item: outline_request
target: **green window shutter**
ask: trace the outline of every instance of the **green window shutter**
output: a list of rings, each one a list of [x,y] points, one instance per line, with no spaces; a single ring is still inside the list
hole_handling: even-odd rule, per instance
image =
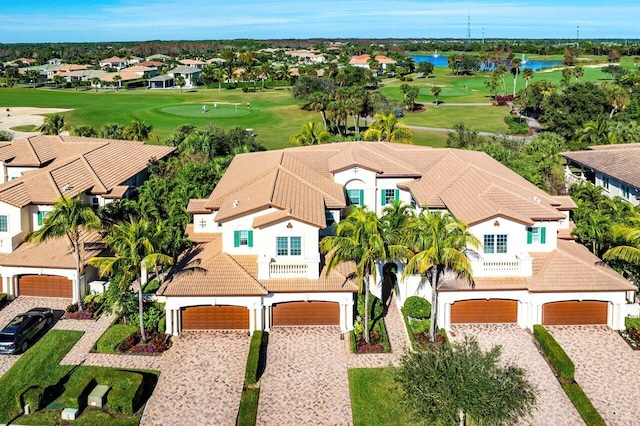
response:
[[[532,244],[532,228],[527,228],[527,244]]]
[[[360,190],[359,191],[359,204],[360,206],[364,206],[365,205],[364,200],[364,190],[362,189]]]
[[[385,206],[385,200],[386,196],[385,191],[384,189],[380,191],[380,204],[381,206]]]
[[[253,231],[251,230],[249,231],[248,232],[248,247],[253,247]]]
[[[394,195],[395,201],[399,201],[400,197],[400,194],[398,189],[396,189],[394,193]]]
[[[540,240],[541,244],[545,244],[546,242],[546,227],[541,227],[541,235]]]
[[[234,231],[234,247],[239,247],[240,243],[240,231]]]

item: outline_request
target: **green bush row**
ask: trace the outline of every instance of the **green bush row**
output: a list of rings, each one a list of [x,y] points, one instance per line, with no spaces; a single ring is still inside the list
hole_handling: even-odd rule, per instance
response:
[[[87,398],[91,391],[99,384],[108,386],[111,388],[107,395],[107,402],[110,413],[122,413],[131,417],[139,406],[144,392],[143,379],[143,375],[135,372],[118,370],[107,368],[93,369],[88,371],[89,374],[73,374],[66,386],[66,390],[58,400],[61,403],[66,407],[82,409],[87,405]]]
[[[415,337],[411,329],[405,307],[403,306],[401,310],[405,324],[406,329],[409,336],[409,339],[413,350],[415,350],[419,349],[419,346],[415,339]],[[406,306],[406,301],[405,304]]]
[[[236,422],[236,426],[254,426],[256,422],[260,388],[245,388],[242,394]]]
[[[555,371],[561,383],[569,383],[573,381],[574,377],[575,368],[574,364],[563,349],[546,329],[541,325],[534,325],[534,335],[544,352],[550,364]]]
[[[431,304],[425,298],[416,296],[411,296],[405,300],[402,310],[409,317],[420,319],[430,319],[431,313]]]
[[[256,330],[253,334],[250,342],[250,346],[246,364],[245,376],[245,380],[247,384],[254,384],[259,380],[258,373],[259,366],[260,360],[260,352],[262,341],[263,335],[263,331]]]
[[[565,392],[574,405],[585,422],[587,426],[603,426],[606,424],[604,420],[595,408],[587,396],[578,384],[574,382],[575,383],[563,384],[562,386]]]

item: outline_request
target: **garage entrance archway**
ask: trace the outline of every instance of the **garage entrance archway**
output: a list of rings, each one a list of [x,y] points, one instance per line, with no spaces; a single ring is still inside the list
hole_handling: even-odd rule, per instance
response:
[[[316,301],[307,302],[301,301],[274,304],[272,309],[273,321],[273,326],[307,326],[330,325],[340,325],[340,306],[338,302]]]
[[[196,306],[192,307],[187,307],[182,309],[182,330],[247,330],[250,328],[249,323],[249,311],[246,307],[238,306]]]
[[[608,322],[608,302],[600,301],[564,301],[560,302],[554,302],[543,305],[542,310],[542,325],[590,325],[599,324],[606,325]]]
[[[518,303],[516,300],[496,299],[482,299],[476,300],[457,301],[451,305],[451,324],[476,323],[517,323],[517,315]]]

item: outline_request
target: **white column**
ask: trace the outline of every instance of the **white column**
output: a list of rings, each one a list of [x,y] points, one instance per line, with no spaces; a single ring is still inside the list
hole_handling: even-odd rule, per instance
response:
[[[249,318],[250,319],[249,330],[249,331],[252,335],[256,328],[256,310],[255,308],[251,308],[249,309],[250,313]]]
[[[173,310],[166,308],[165,312],[166,320],[166,326],[165,333],[171,335],[173,334]]]
[[[263,319],[264,315],[264,310],[262,305],[258,305],[255,310],[256,312],[256,317],[255,330],[261,330],[261,332],[264,328],[264,323]]]
[[[15,297],[15,289],[13,283],[14,276],[6,276],[4,277],[3,278],[3,292],[7,293],[8,298],[11,299]]]
[[[444,303],[442,309],[443,309],[442,316],[444,317],[444,321],[438,326],[448,331],[450,330],[451,320],[451,305],[453,304],[446,302],[448,303]]]
[[[353,328],[354,319],[353,316],[353,298],[351,298],[347,304],[346,307],[346,331],[351,331]]]
[[[265,307],[264,314],[265,320],[264,327],[264,331],[265,331],[269,332],[271,327],[272,307],[272,305],[266,305]]]

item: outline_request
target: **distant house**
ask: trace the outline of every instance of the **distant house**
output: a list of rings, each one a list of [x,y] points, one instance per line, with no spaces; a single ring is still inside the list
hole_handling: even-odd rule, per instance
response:
[[[180,64],[191,67],[195,68],[200,69],[207,65],[207,62],[199,60],[189,59],[184,59],[179,61]]]
[[[159,68],[164,67],[166,64],[164,62],[158,61],[145,61],[137,64],[138,66],[142,66]]]
[[[186,84],[184,85],[187,87],[192,87],[196,85],[201,73],[201,70],[197,68],[181,65],[183,66],[178,66],[167,72],[167,74],[175,79],[179,76],[182,76],[185,80]]]
[[[142,75],[136,72],[127,71],[125,70],[112,73],[108,73],[99,78],[102,82],[109,83],[113,82],[115,77],[117,76],[119,77],[118,82],[118,87],[122,87],[123,83],[126,82],[141,79]]]
[[[166,62],[174,59],[173,57],[161,54],[155,54],[145,58],[146,61],[157,61]]]
[[[175,86],[175,80],[173,76],[169,75],[160,75],[152,78],[148,79],[148,83],[147,87],[150,89],[160,89],[169,88]]]
[[[22,57],[22,58],[17,59],[13,62],[20,64],[21,64],[28,66],[33,65],[37,62],[36,61],[35,59],[26,58]]]
[[[77,301],[85,292],[76,295],[76,286],[71,283],[79,279],[86,289],[86,283],[97,278],[97,271],[87,265],[82,276],[78,277],[72,248],[67,238],[59,238],[37,245],[23,242],[26,234],[41,228],[44,218],[51,211],[56,200],[63,196],[70,198],[78,196],[93,207],[97,208],[126,197],[147,178],[147,164],[152,159],[162,159],[171,154],[175,148],[163,146],[149,145],[139,142],[64,136],[35,136],[0,144],[0,260],[1,291],[13,298],[22,295],[68,298]],[[80,237],[85,260],[102,253],[103,247],[99,233],[85,233]]]
[[[640,171],[637,167],[640,163],[640,143],[627,144],[591,146],[588,150],[582,151],[565,152],[561,154],[568,160],[565,170],[565,178],[567,185],[586,180],[604,189],[604,193],[610,197],[619,196],[636,206],[640,204]],[[580,168],[579,172],[575,173],[572,169]]]
[[[287,55],[297,59],[298,62],[306,64],[313,64],[322,63],[326,60],[325,56],[321,54],[317,54],[311,51],[307,50],[293,50],[285,52]]]
[[[51,58],[48,62],[48,64],[53,65],[60,65],[64,64],[64,61],[62,59],[58,58]]]
[[[157,73],[157,68],[155,67],[143,66],[138,64],[138,65],[131,66],[124,69],[121,71],[126,72],[135,73],[141,77],[146,74],[150,77],[154,77]]]
[[[211,58],[207,60],[206,61],[207,64],[212,64],[221,65],[225,63],[227,61],[222,58],[216,57],[215,58]]]
[[[353,56],[350,60],[350,64],[354,66],[363,68],[370,69],[369,63],[370,55],[366,54],[358,55]],[[379,64],[380,69],[386,70],[388,65],[393,64],[397,62],[385,56],[381,55],[376,55],[375,59]]]
[[[47,72],[47,78],[51,78],[55,75],[60,75],[66,77],[70,73],[78,71],[84,71],[93,67],[89,65],[69,64],[67,65],[58,65],[48,69]]]
[[[122,58],[116,57],[112,57],[105,59],[101,60],[99,64],[101,68],[106,68],[108,67],[118,69],[118,70],[126,68],[128,64],[127,60]]]

